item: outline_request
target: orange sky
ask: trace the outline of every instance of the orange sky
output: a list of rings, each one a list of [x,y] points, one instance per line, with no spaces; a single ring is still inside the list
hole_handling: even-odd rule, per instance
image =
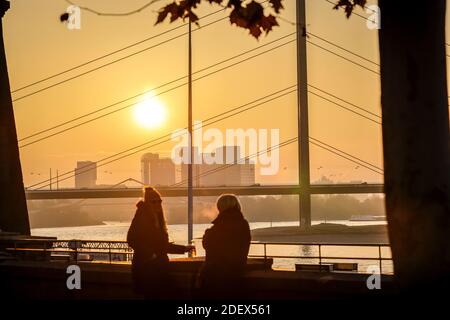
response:
[[[14,0],[3,21],[11,88],[15,89],[40,79],[177,26],[182,22],[153,26],[157,15],[153,11],[162,6],[163,2],[155,4],[149,9],[129,17],[101,17],[82,11],[81,30],[71,31],[57,20],[68,4],[62,0]],[[188,38],[183,37],[74,80],[14,103],[14,107],[19,138],[26,136],[183,76],[187,73],[186,46]],[[97,160],[140,144],[185,126],[187,122],[187,87],[182,87],[160,96],[159,100],[167,107],[167,121],[157,129],[145,129],[137,125],[130,108],[42,142],[20,149],[25,186],[48,178],[49,168],[63,172],[74,169],[77,160]],[[201,120],[289,86],[296,83],[296,48],[294,42],[283,47],[194,83],[194,120]],[[310,94],[310,135],[382,168],[381,127]],[[378,114],[380,96],[378,76],[308,44],[308,71],[309,83]],[[356,16],[347,21],[343,13],[334,11],[325,0],[308,0],[307,5],[308,30],[378,63],[377,32],[366,28],[365,22]],[[202,28],[193,34],[193,67],[195,71],[295,31],[295,27],[280,20],[281,27],[258,41],[248,35],[246,31],[230,26],[227,20]],[[280,142],[297,135],[296,98],[295,93],[214,125],[218,129],[235,128],[280,128]],[[381,176],[327,152],[311,145],[311,180],[315,181],[324,175],[340,181],[360,180],[370,182],[382,182]],[[280,150],[280,173],[275,176],[257,176],[257,182],[282,184],[297,182],[297,145],[293,144]],[[115,183],[129,177],[140,178],[139,154],[99,169],[99,183]],[[46,86],[185,32],[184,27],[76,71],[14,94],[13,99]],[[86,5],[101,11],[128,12],[145,4],[147,0],[108,1],[104,0],[79,0],[77,4]],[[373,65],[311,37],[310,41],[321,45],[375,70]],[[290,21],[295,21],[295,0],[284,0],[285,8],[281,16]],[[148,150],[168,155],[174,143],[166,143]],[[198,12],[201,17],[220,8],[204,3]],[[199,22],[203,25],[227,15],[222,12]],[[73,178],[60,185],[73,187]]]

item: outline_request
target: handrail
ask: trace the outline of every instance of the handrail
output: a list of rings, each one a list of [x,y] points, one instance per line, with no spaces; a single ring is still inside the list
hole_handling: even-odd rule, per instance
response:
[[[382,264],[383,260],[392,260],[392,258],[386,258],[382,256],[381,247],[390,247],[390,244],[367,244],[369,243],[362,244],[352,243],[348,244],[338,243],[314,242],[303,242],[299,243],[289,242],[256,242],[252,241],[251,243],[257,245],[263,245],[263,255],[249,255],[249,257],[264,257],[265,261],[268,257],[275,258],[284,258],[299,259],[303,258],[308,259],[319,259],[319,269],[321,272],[322,260],[324,259],[331,260],[329,259],[344,260],[378,260],[379,264],[380,275],[382,272]],[[369,247],[378,248],[378,257],[340,257],[326,256],[322,255],[322,247],[340,247]],[[267,255],[267,245],[284,245],[307,246],[317,246],[319,255],[317,256],[305,256],[307,255],[298,256]]]
[[[372,247],[377,246],[388,247],[391,245],[387,243],[349,243],[311,242],[278,242],[256,241],[251,241],[251,244],[256,244],[279,245],[308,245],[315,246],[313,245],[332,246],[358,246],[363,247],[367,246]],[[51,243],[56,242],[70,242],[75,241],[83,243],[89,243],[87,242],[98,243],[108,243],[127,244],[127,241],[119,240],[97,240],[75,239],[14,239],[13,242],[34,242],[38,243],[47,242]]]
[[[382,273],[382,262],[393,259],[389,257],[383,257],[381,249],[389,247],[389,244],[383,243],[374,244],[364,243],[340,243],[318,242],[273,242],[251,241],[251,245],[258,246],[263,246],[263,254],[249,254],[248,257],[258,257],[266,259],[271,258],[296,259],[319,259],[319,267],[324,263],[323,260],[359,260],[364,261],[371,260],[375,260],[379,262],[380,273]],[[131,258],[133,254],[133,250],[126,241],[108,240],[81,240],[73,239],[69,240],[47,239],[15,239],[9,242],[14,245],[6,250],[18,253],[22,251],[37,252],[41,251],[45,254],[60,253],[70,253],[74,254],[75,261],[78,262],[78,254],[84,253],[89,254],[104,254],[109,256],[109,263],[114,263],[113,254],[123,254],[127,259]],[[367,247],[378,248],[378,256],[371,257],[363,256],[358,257],[344,256],[324,256],[322,250],[323,247]],[[318,249],[318,255],[311,256],[311,255],[292,256],[288,255],[269,255],[267,252],[267,246],[316,246]],[[41,248],[22,248],[17,245],[28,245],[34,243],[38,244],[49,243],[53,245],[48,248],[46,244]],[[71,242],[78,245],[70,246]]]
[[[338,243],[332,242],[334,243],[324,242],[277,242],[255,241],[251,241],[251,244],[256,244],[277,245],[306,245],[315,246],[319,245],[324,246],[347,246],[368,247],[376,247],[380,246],[383,247],[390,247],[390,244],[386,243]]]

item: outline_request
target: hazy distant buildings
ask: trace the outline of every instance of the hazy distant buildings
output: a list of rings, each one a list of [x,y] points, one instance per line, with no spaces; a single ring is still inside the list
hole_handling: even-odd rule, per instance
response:
[[[75,188],[79,189],[86,188],[95,188],[97,179],[97,166],[96,162],[88,161],[78,161],[75,170]]]
[[[249,186],[255,184],[255,164],[250,162],[249,160],[244,161],[240,161],[240,148],[237,146],[226,146],[219,148],[212,154],[207,154],[195,155],[202,160],[200,164],[193,163],[193,187],[199,187],[226,186]],[[183,186],[187,186],[188,172],[188,164],[181,164],[181,179]],[[206,157],[214,158],[219,160],[218,163],[209,164],[205,162]],[[196,148],[193,153],[197,153]]]
[[[175,165],[171,158],[160,158],[158,154],[148,153],[144,153],[141,158],[141,170],[142,182],[147,185],[158,186],[169,186],[175,184]]]

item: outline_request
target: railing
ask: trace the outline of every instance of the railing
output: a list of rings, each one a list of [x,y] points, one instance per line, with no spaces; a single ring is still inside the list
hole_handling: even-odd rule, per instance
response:
[[[258,245],[263,246],[263,254],[249,254],[249,257],[262,258],[266,259],[268,258],[291,259],[316,259],[319,263],[319,270],[322,270],[321,266],[324,264],[323,260],[346,260],[377,261],[380,273],[383,273],[383,261],[392,261],[392,258],[383,256],[382,252],[382,248],[390,248],[390,244],[369,244],[347,243],[328,243],[306,242],[297,243],[289,242],[252,242],[252,245]],[[358,256],[328,256],[323,254],[323,247],[354,247],[377,248],[377,256],[372,257]],[[267,246],[293,246],[302,247],[302,246],[317,247],[318,255],[275,255],[267,253]],[[393,272],[384,272],[388,274]]]
[[[383,273],[383,261],[388,261],[393,259],[391,257],[387,257],[382,254],[382,249],[391,247],[387,244],[367,244],[345,243],[328,243],[306,242],[297,243],[289,242],[254,242],[250,242],[253,248],[263,245],[263,250],[262,254],[249,254],[248,258],[281,259],[310,259],[318,260],[319,270],[322,270],[322,265],[330,263],[323,260],[333,260],[378,261],[380,273]],[[123,262],[130,263],[133,255],[133,249],[124,241],[71,240],[44,240],[25,239],[13,241],[13,247],[7,247],[6,250],[17,256],[20,253],[42,254],[45,259],[56,258],[51,254],[66,254],[66,258],[75,262],[86,261],[86,255],[101,257],[103,259],[95,259],[94,262],[110,262],[108,263]],[[325,247],[332,248],[345,247],[354,247],[377,248],[378,255],[370,257],[364,256],[342,256],[334,255],[330,256],[323,253]],[[305,255],[288,255],[268,254],[268,246],[283,246],[310,247],[317,248],[317,255],[303,254]]]
[[[26,254],[34,254],[36,258],[40,256],[46,259],[49,259],[57,257],[51,255],[66,254],[65,258],[76,262],[90,260],[85,258],[87,256],[97,255],[96,261],[107,262],[112,263],[117,261],[124,262],[129,262],[132,260],[133,250],[126,241],[109,241],[87,240],[75,240],[29,239],[22,239],[20,240],[14,240],[13,247],[8,247],[5,249],[9,252],[13,252],[16,256],[21,253]]]

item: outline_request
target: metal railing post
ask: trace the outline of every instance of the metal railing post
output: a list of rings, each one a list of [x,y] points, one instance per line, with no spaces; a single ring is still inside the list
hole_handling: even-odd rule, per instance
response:
[[[381,249],[381,245],[378,246],[379,250],[379,261],[380,275],[382,274],[382,258]]]
[[[108,245],[109,247],[109,263],[111,264],[112,263],[111,250],[111,245],[110,241]]]
[[[321,273],[322,271],[322,266],[321,268],[322,264],[322,259],[321,248],[321,244],[318,244],[319,256],[319,269]]]
[[[262,245],[264,245],[264,261],[266,264],[267,260],[267,244],[266,242]]]

